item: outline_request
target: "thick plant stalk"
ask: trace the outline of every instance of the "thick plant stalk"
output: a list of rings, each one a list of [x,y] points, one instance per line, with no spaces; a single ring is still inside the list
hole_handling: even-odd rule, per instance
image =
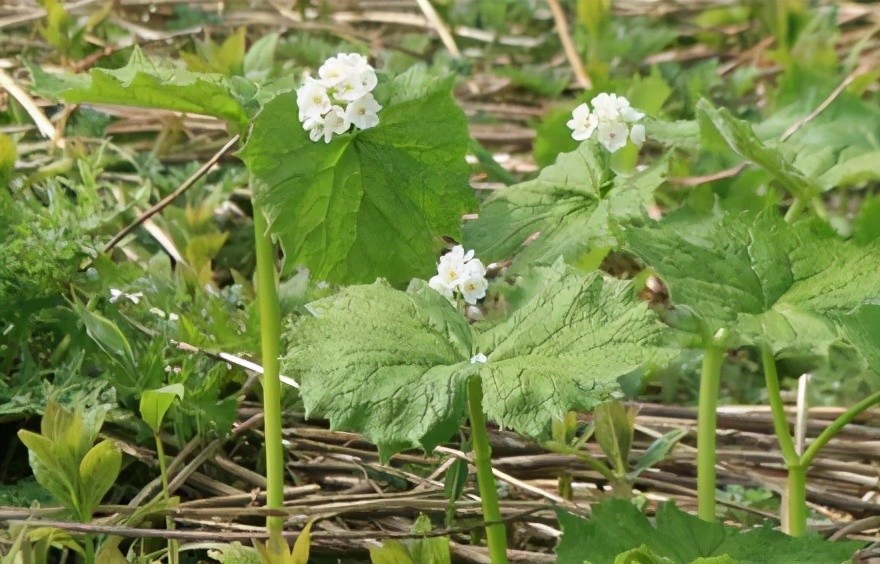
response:
[[[789,426],[783,403],[777,369],[772,351],[768,345],[764,344],[761,348],[761,354],[766,386],[773,419],[774,428],[786,466],[788,474],[782,519],[784,532],[793,536],[801,536],[806,530],[806,466],[801,465],[801,459],[796,450]]]
[[[491,564],[504,564],[508,562],[506,553],[507,549],[506,529],[501,517],[495,480],[492,473],[491,458],[491,452],[486,425],[486,420],[483,410],[481,380],[477,377],[472,377],[468,382],[468,404],[471,429],[471,438],[474,461],[476,469],[479,491],[482,502],[484,521],[492,523],[486,527],[486,534]]]
[[[807,516],[806,493],[806,475],[807,465],[796,464],[787,466],[788,475],[786,487],[787,499],[786,503],[787,517],[785,523],[787,524],[785,532],[790,535],[796,537],[804,535],[806,531]]]
[[[282,509],[284,498],[284,460],[282,440],[281,409],[280,354],[280,313],[277,290],[274,248],[267,230],[267,222],[260,209],[255,205],[254,211],[255,246],[256,254],[257,297],[259,312],[263,373],[262,383],[263,387],[265,448],[266,456],[267,504],[268,509]],[[269,516],[266,523],[270,538],[270,547],[281,547],[284,541],[282,535],[283,517]]]
[[[705,521],[714,522],[716,517],[716,474],[715,470],[716,456],[717,407],[720,384],[720,374],[725,351],[723,343],[725,336],[722,331],[707,347],[704,353],[700,383],[697,444],[698,449],[697,470],[698,516]]]

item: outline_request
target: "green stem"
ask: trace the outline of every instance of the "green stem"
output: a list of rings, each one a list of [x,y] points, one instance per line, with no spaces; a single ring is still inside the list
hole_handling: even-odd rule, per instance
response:
[[[819,450],[823,447],[847,425],[863,412],[876,404],[880,404],[880,391],[878,391],[853,406],[841,415],[825,429],[822,432],[813,443],[809,446],[801,457],[801,465],[805,467],[809,466],[818,454]]]
[[[553,440],[561,444],[569,445],[573,439],[577,424],[576,412],[567,412],[563,418],[552,422],[551,431]],[[561,498],[571,501],[573,497],[573,482],[571,474],[567,470],[563,470],[558,479],[558,493]]]
[[[800,465],[800,458],[797,454],[791,434],[781,395],[780,386],[774,356],[769,346],[762,344],[761,349],[762,361],[775,432],[785,461],[788,466]]]
[[[698,515],[703,521],[714,522],[716,507],[716,475],[715,471],[716,453],[717,408],[720,383],[720,375],[725,349],[717,339],[707,347],[703,357],[698,412],[697,446],[698,450],[697,469]]]
[[[793,222],[794,220],[798,218],[805,208],[805,204],[802,198],[796,197],[793,200],[791,205],[784,216],[784,220],[789,223]]]
[[[84,562],[87,564],[94,564],[96,560],[95,555],[95,550],[94,541],[91,535],[87,534],[84,540]]]
[[[267,492],[267,508],[272,509],[282,509],[284,500],[284,459],[282,439],[280,367],[279,363],[281,326],[277,287],[274,249],[266,220],[261,210],[255,205],[254,210],[257,298],[259,311],[263,374],[264,430],[265,440]],[[283,542],[283,517],[269,516],[266,522],[271,544],[281,547]]]
[[[795,537],[802,536],[806,531],[807,514],[806,495],[806,465],[795,464],[788,466],[787,491],[787,517],[786,532],[790,535]]]
[[[156,444],[158,462],[164,497],[166,501],[170,499],[170,491],[165,452],[163,442],[158,432],[154,436]],[[176,540],[169,538],[168,543],[169,564],[177,564],[179,560],[178,553],[178,546]],[[172,531],[175,527],[173,519],[170,515],[166,517],[166,528]]]
[[[491,451],[486,424],[486,419],[483,411],[481,379],[474,377],[468,381],[468,404],[471,429],[472,449],[485,522],[493,523],[486,527],[486,534],[491,564],[504,564],[508,562],[506,553],[507,547],[506,529],[501,517],[495,480],[492,473],[491,458]]]

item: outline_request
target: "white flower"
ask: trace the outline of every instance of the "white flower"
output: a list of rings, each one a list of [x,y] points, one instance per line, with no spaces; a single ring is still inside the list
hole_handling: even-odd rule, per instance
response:
[[[485,278],[486,268],[480,260],[474,257],[474,250],[466,251],[461,245],[456,245],[447,253],[440,258],[437,266],[438,274],[429,280],[429,286],[451,300],[457,291],[468,304],[473,305],[479,300],[485,297],[489,283]]]
[[[454,287],[447,284],[442,276],[438,274],[431,278],[428,283],[429,287],[435,290],[449,300],[453,300]]]
[[[636,146],[641,146],[645,140],[645,130],[643,125],[633,123],[643,119],[645,114],[631,106],[629,101],[626,97],[607,93],[600,93],[591,100],[592,112],[589,105],[581,104],[572,111],[572,118],[567,124],[572,131],[572,138],[579,141],[589,139],[596,131],[599,142],[609,151],[613,153],[625,146],[629,137]]]
[[[143,293],[139,292],[133,293],[127,293],[115,288],[111,288],[110,293],[111,297],[109,299],[109,303],[116,303],[122,298],[129,299],[133,304],[138,304],[140,300],[143,296]]]
[[[479,300],[486,296],[488,285],[488,281],[482,276],[472,274],[459,284],[459,289],[465,301],[469,304],[473,305]]]
[[[311,141],[316,142],[324,136],[325,124],[325,119],[321,116],[313,116],[304,121],[303,125],[305,130],[308,131]]]
[[[572,119],[567,122],[567,126],[574,131],[572,133],[572,138],[579,141],[585,140],[591,137],[598,124],[598,116],[590,111],[588,106],[584,103],[574,109]]]
[[[644,144],[646,138],[646,134],[644,125],[640,124],[636,124],[631,127],[630,137],[631,141],[636,145],[640,147]]]
[[[363,130],[374,127],[379,124],[378,112],[382,109],[371,93],[378,83],[378,79],[374,69],[363,55],[352,53],[344,53],[328,59],[318,68],[318,78],[306,77],[305,83],[297,90],[297,101],[299,108],[299,118],[312,141],[316,142],[322,138],[328,144],[335,134],[344,134],[353,125]]]
[[[328,88],[335,87],[338,83],[347,78],[351,75],[351,67],[338,56],[327,59],[321,66],[318,71],[319,80],[322,85]]]
[[[325,143],[329,143],[333,134],[343,134],[350,128],[350,122],[346,116],[343,108],[336,106],[332,106],[330,110],[324,117],[324,137]]]
[[[348,76],[334,86],[333,91],[334,97],[340,101],[348,102],[352,102],[357,100],[369,93],[358,76]]]
[[[326,88],[313,78],[307,77],[305,83],[297,91],[297,104],[299,108],[299,118],[302,123],[311,118],[322,115],[330,110],[332,104]]]
[[[618,119],[619,113],[619,108],[616,94],[601,93],[591,100],[593,111],[601,121],[614,121]]]
[[[486,273],[486,268],[480,260],[476,258],[474,258],[465,263],[465,270],[469,276],[485,277]]]
[[[479,353],[473,356],[472,356],[470,360],[470,364],[482,363],[486,363],[487,361],[487,357],[484,353]]]
[[[345,111],[346,116],[350,122],[362,130],[374,127],[379,123],[377,112],[383,108],[375,99],[372,94],[367,93],[359,99],[349,103]]]
[[[598,127],[598,140],[609,152],[613,153],[622,148],[626,145],[629,132],[626,123],[619,122],[611,122],[601,123]]]
[[[438,264],[438,275],[444,284],[454,289],[469,273],[466,268],[466,262],[464,252],[462,246],[455,246],[452,251],[442,256]],[[469,257],[473,255],[473,251],[470,251]]]

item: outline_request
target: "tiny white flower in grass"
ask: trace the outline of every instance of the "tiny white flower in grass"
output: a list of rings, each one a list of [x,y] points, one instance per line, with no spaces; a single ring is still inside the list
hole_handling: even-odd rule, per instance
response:
[[[645,130],[643,125],[634,123],[644,118],[645,114],[631,106],[629,100],[625,97],[607,93],[600,93],[591,100],[592,111],[589,104],[581,104],[572,111],[572,119],[567,122],[567,126],[572,130],[572,138],[581,141],[591,138],[595,133],[599,142],[610,152],[615,152],[624,147],[630,138],[637,147],[645,143]]]
[[[313,117],[322,115],[329,111],[332,104],[326,88],[313,78],[307,76],[305,84],[301,88],[297,90],[297,103],[299,110],[299,117],[300,121],[304,122]]]
[[[488,359],[486,355],[482,353],[479,353],[471,357],[470,362],[471,364],[482,363],[486,363]]]
[[[579,141],[585,140],[591,137],[598,124],[598,116],[590,111],[587,104],[582,104],[574,109],[572,119],[567,122],[567,126],[572,130],[572,138]]]
[[[597,129],[598,133],[598,140],[609,152],[613,153],[622,148],[626,145],[629,132],[625,123],[621,122],[611,122],[607,123],[601,123]]]
[[[347,117],[352,124],[361,129],[368,129],[374,127],[379,124],[378,111],[383,108],[375,99],[372,94],[367,93],[359,99],[349,103],[345,111]]]
[[[644,125],[640,124],[636,124],[632,126],[630,134],[630,138],[633,143],[638,146],[641,147],[644,143],[646,139],[646,134]]]
[[[133,303],[138,304],[140,300],[143,296],[143,293],[139,292],[133,293],[127,293],[115,288],[111,288],[110,293],[111,297],[109,299],[109,303],[117,303],[121,299],[127,299]]]
[[[475,275],[471,275],[459,284],[459,289],[465,301],[469,304],[473,305],[479,300],[485,297],[488,287],[488,282],[483,276]]]

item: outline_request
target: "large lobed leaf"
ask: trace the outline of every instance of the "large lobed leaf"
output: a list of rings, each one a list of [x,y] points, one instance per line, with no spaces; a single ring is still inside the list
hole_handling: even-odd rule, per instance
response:
[[[618,390],[618,378],[652,361],[669,360],[668,351],[662,347],[664,329],[646,303],[637,301],[632,284],[593,273],[585,275],[558,262],[546,272],[543,282],[531,299],[504,322],[477,337],[477,349],[489,357],[482,373],[486,413],[500,424],[534,436],[540,436],[552,419],[560,418],[571,409],[590,410]]]
[[[584,142],[575,151],[560,154],[556,162],[542,170],[538,178],[499,190],[481,206],[478,219],[465,224],[465,246],[475,248],[478,255],[488,261],[497,261],[518,255],[522,263],[532,264],[536,262],[551,263],[560,255],[572,261],[593,247],[612,247],[617,246],[620,222],[641,216],[645,207],[652,201],[653,192],[664,180],[666,165],[664,160],[639,173],[613,176],[599,146],[593,142]]]
[[[622,500],[610,500],[592,507],[592,518],[586,519],[561,511],[557,513],[563,535],[556,552],[559,564],[582,564],[586,562],[617,562],[618,555],[634,550],[641,555],[651,555],[652,560],[630,560],[682,564],[697,562],[735,563],[740,562],[839,562],[849,560],[862,543],[848,541],[830,542],[815,534],[796,538],[766,527],[743,530],[717,523],[709,523],[680,510],[671,501],[658,506],[654,527],[643,513],[630,502]]]
[[[569,409],[593,407],[617,390],[616,379],[654,359],[666,358],[666,350],[659,347],[663,329],[646,305],[636,300],[632,285],[594,273],[585,275],[558,262],[547,274],[545,282],[526,305],[509,320],[482,334],[474,334],[462,315],[441,296],[418,280],[404,293],[384,283],[352,287],[310,306],[315,316],[300,319],[289,329],[290,349],[283,360],[284,370],[302,378],[302,396],[309,416],[325,415],[333,427],[362,432],[379,446],[384,458],[403,449],[420,445],[428,450],[451,437],[464,415],[466,378],[477,375],[483,378],[484,408],[498,423],[535,436],[545,433],[552,419],[560,417]],[[481,352],[489,362],[472,364],[471,356]]]
[[[35,65],[30,66],[34,82],[33,89],[42,95],[74,103],[101,104],[156,108],[214,116],[243,128],[248,119],[248,111],[254,108],[255,103],[250,99],[256,94],[256,86],[242,78],[231,79],[218,74],[196,73],[168,64],[161,64],[148,59],[139,48],[135,47],[126,66],[112,70],[93,68],[88,75],[50,75]]]
[[[880,278],[877,274],[877,265],[880,260],[880,243],[859,245],[841,240],[822,223],[816,220],[789,225],[772,209],[760,213],[718,214],[698,218],[688,211],[671,214],[656,224],[628,232],[628,243],[631,250],[657,272],[668,284],[673,302],[691,307],[701,315],[712,332],[722,327],[735,330],[745,344],[768,343],[778,354],[825,353],[828,346],[839,337],[835,318],[857,307],[866,300],[880,294]]]
[[[465,319],[438,293],[424,285],[414,287],[410,292],[401,292],[380,281],[370,285],[348,287],[338,294],[310,305],[315,317],[304,316],[290,331],[290,349],[284,361],[284,371],[301,377],[301,392],[307,416],[320,415],[328,418],[333,427],[359,431],[379,446],[384,456],[420,444],[429,450],[454,433],[461,419],[464,408],[466,378],[473,372],[470,329]]]
[[[270,230],[278,237],[285,252],[287,266],[306,265],[316,278],[345,283],[367,282],[381,276],[397,284],[416,276],[427,276],[436,258],[442,235],[459,236],[461,215],[472,209],[475,199],[468,183],[468,168],[464,159],[468,144],[467,121],[451,96],[452,79],[437,79],[416,68],[375,90],[382,108],[378,127],[335,137],[329,145],[311,142],[298,119],[295,92],[282,93],[269,102],[257,117],[241,156],[256,179],[255,195],[270,222]]]

